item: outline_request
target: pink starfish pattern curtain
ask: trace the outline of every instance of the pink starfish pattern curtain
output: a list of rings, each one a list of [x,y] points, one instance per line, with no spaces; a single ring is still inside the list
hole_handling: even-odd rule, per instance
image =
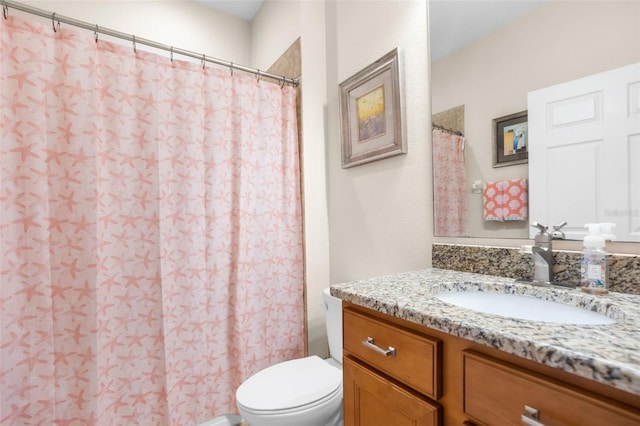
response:
[[[464,137],[434,128],[432,133],[434,194],[434,236],[464,236],[467,210],[466,191],[466,177],[464,159]]]
[[[101,40],[96,43],[91,32],[63,28],[54,33],[50,27],[15,17],[0,21],[0,144],[1,168],[0,207],[1,254],[0,281],[0,425],[192,425],[224,412],[236,412],[234,390],[251,374],[271,364],[304,355],[301,217],[294,89],[221,70],[169,58]]]

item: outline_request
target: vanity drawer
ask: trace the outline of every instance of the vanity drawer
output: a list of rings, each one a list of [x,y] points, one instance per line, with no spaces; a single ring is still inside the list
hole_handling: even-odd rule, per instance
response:
[[[640,413],[632,409],[561,383],[552,379],[471,351],[464,351],[464,413],[476,420],[490,426],[515,425],[527,424],[532,425],[640,425]]]
[[[345,309],[343,313],[343,328],[344,350],[371,366],[429,397],[437,400],[441,395],[441,341],[399,327],[368,316]]]

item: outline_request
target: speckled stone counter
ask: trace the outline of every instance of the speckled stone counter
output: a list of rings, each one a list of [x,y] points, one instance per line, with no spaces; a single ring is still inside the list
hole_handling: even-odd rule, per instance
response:
[[[549,288],[516,283],[514,279],[439,269],[426,269],[376,278],[331,285],[331,294],[348,302],[501,350],[505,352],[578,375],[640,396],[640,296],[613,292],[603,296],[590,295],[577,289]],[[477,312],[449,304],[432,297],[441,291],[490,291],[536,297],[577,306],[604,314],[616,320],[613,325],[571,325],[513,319]]]

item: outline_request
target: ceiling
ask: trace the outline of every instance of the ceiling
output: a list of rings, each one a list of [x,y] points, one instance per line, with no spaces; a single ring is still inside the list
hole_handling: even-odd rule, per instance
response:
[[[538,7],[547,0],[430,0],[429,5],[429,24],[431,55],[431,60],[435,61],[498,29],[514,19]]]
[[[534,9],[547,0],[429,0],[431,58],[432,62],[463,47],[477,39],[494,31],[514,19]],[[194,0],[246,21],[252,21],[265,0]]]
[[[202,3],[228,14],[250,22],[256,15],[262,5],[264,0],[194,0],[200,3]]]

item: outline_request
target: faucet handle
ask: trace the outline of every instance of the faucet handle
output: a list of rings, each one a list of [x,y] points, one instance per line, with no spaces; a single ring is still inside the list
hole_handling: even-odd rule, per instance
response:
[[[566,224],[567,226],[567,221],[562,221],[561,223],[557,225],[553,225],[554,230],[551,235],[553,239],[565,239],[565,234],[561,230]]]
[[[540,233],[541,234],[545,234],[548,228],[548,227],[539,223],[534,221],[531,226],[536,228],[539,229]]]
[[[566,225],[567,225],[567,221],[563,221],[557,225],[553,225],[553,229],[557,231],[558,231],[563,227]]]

